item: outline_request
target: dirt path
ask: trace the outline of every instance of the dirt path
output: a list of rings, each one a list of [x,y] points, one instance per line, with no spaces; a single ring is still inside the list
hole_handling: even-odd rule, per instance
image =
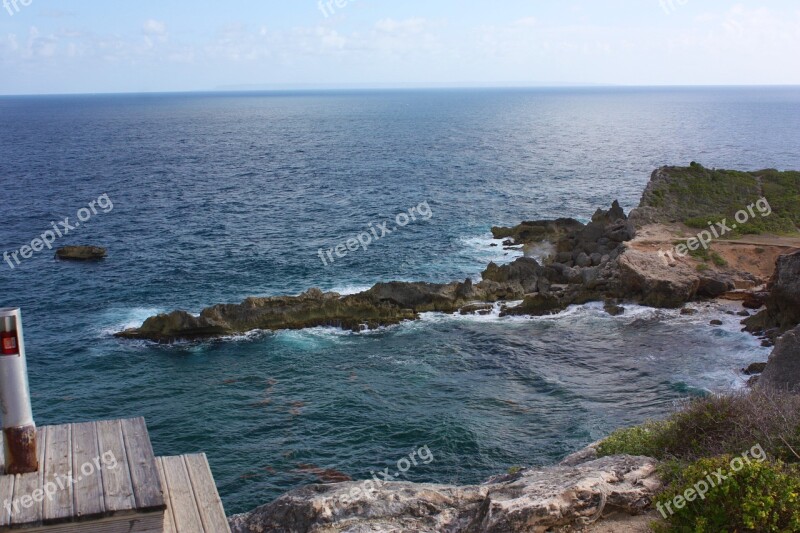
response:
[[[759,283],[763,283],[772,275],[777,257],[800,248],[800,236],[752,235],[734,239],[715,239],[710,245],[710,251],[715,252],[726,262],[727,266],[720,266],[690,257],[678,258],[674,252],[675,242],[684,241],[697,235],[698,230],[681,224],[653,224],[644,227],[639,230],[635,239],[629,243],[630,248],[651,253],[672,252],[672,256],[678,261],[696,269],[706,269],[733,273],[747,273],[756,277]],[[740,275],[740,283],[737,283],[737,288],[749,288],[753,283]]]

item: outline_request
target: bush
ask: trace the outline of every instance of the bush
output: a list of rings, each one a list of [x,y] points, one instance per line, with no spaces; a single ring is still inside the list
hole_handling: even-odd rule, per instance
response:
[[[644,455],[661,460],[658,473],[667,485],[656,501],[663,507],[671,501],[673,512],[666,523],[653,523],[655,531],[708,533],[727,532],[800,532],[800,444],[800,396],[781,392],[758,390],[700,398],[686,403],[665,421],[649,422],[639,426],[617,430],[598,445],[598,456],[619,454]],[[719,469],[726,474],[731,468],[731,459],[746,451],[760,449],[740,471],[734,472],[730,479],[708,491],[702,499],[696,499],[680,509],[676,508],[674,498]],[[764,462],[755,462],[754,457],[768,460]]]
[[[650,421],[642,425],[617,430],[598,445],[598,456],[603,456],[625,454],[639,456],[645,456],[658,458],[663,457],[665,450],[664,436],[667,432],[668,422],[658,422]]]
[[[769,456],[788,462],[800,462],[796,452],[800,452],[800,396],[777,392],[758,391],[709,396],[688,402],[667,420],[659,422],[648,422],[641,426],[617,430],[599,444],[598,449],[600,456],[620,454],[644,455],[661,460],[675,459],[686,462],[727,454],[738,454],[757,443],[761,444]]]
[[[679,471],[657,500],[657,508],[667,514],[668,526],[655,525],[656,531],[713,533],[726,531],[737,532],[749,531],[782,533],[800,531],[800,469],[777,462],[740,461],[741,469],[735,472],[730,465],[734,456],[727,455],[709,459],[701,459]],[[679,496],[682,500],[686,494],[694,499],[687,502],[678,509],[674,498]],[[704,482],[708,490],[701,499],[697,497],[699,483]],[[720,471],[729,478],[720,482],[709,473]]]
[[[721,267],[727,266],[728,264],[727,260],[726,260],[718,253],[714,251],[712,251],[710,255],[710,257],[712,261],[716,266]]]

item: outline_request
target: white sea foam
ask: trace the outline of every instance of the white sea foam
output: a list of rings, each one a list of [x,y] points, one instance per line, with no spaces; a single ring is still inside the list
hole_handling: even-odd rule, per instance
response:
[[[474,260],[476,264],[485,265],[491,262],[498,264],[506,264],[512,262],[523,255],[521,248],[505,249],[502,244],[503,240],[498,239],[494,239],[491,233],[486,233],[481,235],[464,237],[460,237],[460,243],[464,248],[464,254]]]
[[[346,284],[344,285],[338,285],[333,288],[328,292],[333,292],[338,293],[343,296],[357,294],[368,290],[372,287],[369,285]]]
[[[102,325],[98,331],[102,336],[110,335],[124,330],[141,326],[146,319],[152,316],[165,312],[163,308],[143,307],[137,307],[133,308],[113,308],[103,311],[98,320]]]

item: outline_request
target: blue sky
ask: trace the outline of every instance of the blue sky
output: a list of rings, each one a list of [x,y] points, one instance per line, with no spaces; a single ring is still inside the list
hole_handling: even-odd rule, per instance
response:
[[[795,0],[750,1],[694,0],[566,0],[558,1],[528,0],[321,0],[140,0],[133,2],[98,0],[0,0],[0,49],[0,94],[79,93],[318,87],[459,85],[463,86],[577,84],[664,85],[800,84],[800,4]]]

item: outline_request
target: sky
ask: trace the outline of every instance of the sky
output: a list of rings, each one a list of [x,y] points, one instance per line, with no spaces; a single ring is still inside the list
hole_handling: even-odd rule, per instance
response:
[[[0,94],[42,94],[360,87],[604,85],[800,85],[800,3],[796,0],[729,1],[721,0],[289,0],[0,0]]]

